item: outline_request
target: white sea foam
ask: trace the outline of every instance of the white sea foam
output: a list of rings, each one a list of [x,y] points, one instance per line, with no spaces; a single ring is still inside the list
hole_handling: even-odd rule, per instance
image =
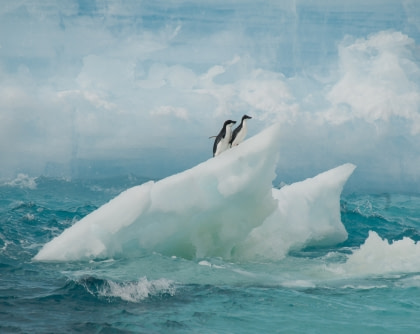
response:
[[[223,269],[226,267],[218,265],[214,264],[213,264],[210,262],[206,260],[201,260],[203,261],[198,262],[199,265],[213,268],[219,269]]]
[[[420,275],[417,275],[405,278],[404,278],[399,281],[397,285],[402,287],[404,288],[408,288],[413,287],[420,288]]]
[[[289,288],[298,289],[302,289],[315,288],[316,286],[313,282],[305,280],[295,280],[293,281],[286,281],[281,284],[283,286]]]
[[[33,190],[37,188],[36,178],[28,176],[27,174],[19,173],[16,178],[11,181],[4,183],[7,185],[24,189],[25,188]]]
[[[0,235],[0,246],[2,242],[3,243],[3,247],[0,248],[0,251],[4,252],[5,250],[6,252],[7,247],[13,243],[5,238],[7,237],[5,237],[1,232]]]
[[[157,296],[165,294],[168,294],[172,296],[175,294],[176,290],[174,283],[170,280],[164,279],[152,280],[148,280],[145,276],[136,282],[126,282],[120,283],[109,280],[107,282],[102,289],[98,292],[99,296],[106,297],[113,297],[120,298],[125,301],[132,302],[138,302],[152,296]]]
[[[279,126],[275,125],[220,156],[211,159],[190,169],[157,182],[150,182],[127,190],[78,222],[43,247],[34,260],[64,261],[113,256],[118,253],[128,257],[132,252],[137,253],[143,249],[154,251],[170,256],[174,255],[189,258],[218,257],[240,259],[251,259],[257,257],[272,259],[282,259],[289,250],[313,244],[333,244],[344,240],[347,234],[340,220],[339,200],[342,187],[354,169],[354,165],[346,164],[307,180],[277,190],[272,188],[278,154],[278,142]]]

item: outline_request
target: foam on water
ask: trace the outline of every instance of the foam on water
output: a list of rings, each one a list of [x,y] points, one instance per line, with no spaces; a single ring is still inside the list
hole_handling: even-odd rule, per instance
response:
[[[176,289],[173,282],[169,280],[163,279],[153,280],[149,280],[143,276],[139,281],[133,282],[127,282],[121,283],[115,282],[111,280],[107,280],[107,282],[102,289],[98,291],[98,295],[102,297],[111,297],[120,298],[125,301],[132,302],[138,302],[143,300],[152,296],[156,296],[164,294],[168,294],[172,296],[175,294]]]
[[[27,188],[33,190],[37,188],[36,178],[28,176],[27,174],[19,173],[15,179],[5,183],[5,185],[7,185],[13,187],[17,187],[23,189]]]
[[[279,126],[275,125],[238,146],[195,167],[157,182],[150,182],[129,189],[78,222],[43,247],[34,260],[58,260],[63,261],[119,255],[139,254],[142,249],[188,258],[215,257],[248,259],[258,257],[273,259],[283,258],[289,250],[313,244],[332,244],[345,240],[347,235],[340,219],[339,200],[342,187],[355,168],[351,163],[344,165],[310,179],[277,190],[272,188],[278,154],[278,142]]]

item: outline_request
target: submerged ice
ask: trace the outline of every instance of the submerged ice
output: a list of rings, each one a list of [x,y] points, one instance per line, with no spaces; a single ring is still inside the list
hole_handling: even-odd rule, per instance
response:
[[[310,179],[274,190],[272,184],[279,155],[279,125],[275,125],[219,156],[211,159],[183,172],[155,182],[150,182],[128,189],[76,223],[44,246],[35,257],[37,261],[63,261],[120,256],[128,256],[146,251],[153,251],[170,256],[189,258],[220,257],[227,259],[246,259],[265,258],[274,260],[282,258],[291,250],[313,245],[335,244],[346,239],[347,234],[340,218],[340,196],[343,186],[356,167],[351,164],[343,165]]]

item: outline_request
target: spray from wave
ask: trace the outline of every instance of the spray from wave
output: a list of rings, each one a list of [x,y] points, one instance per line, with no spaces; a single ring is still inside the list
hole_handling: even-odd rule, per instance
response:
[[[171,280],[162,278],[154,280],[142,276],[139,280],[127,281],[117,281],[110,279],[102,279],[90,276],[74,279],[72,279],[66,284],[65,289],[75,291],[80,295],[80,288],[89,295],[100,299],[104,298],[107,300],[119,299],[125,301],[135,303],[141,302],[150,298],[162,298],[166,296],[174,296],[176,292],[176,284]]]
[[[13,187],[17,187],[23,189],[27,188],[28,189],[33,190],[37,188],[36,178],[28,176],[27,174],[19,173],[16,178],[4,184]]]
[[[132,302],[138,302],[154,296],[158,296],[167,295],[172,296],[175,294],[176,290],[174,283],[168,279],[148,280],[145,276],[136,282],[126,282],[120,283],[109,280],[104,285],[101,290],[98,291],[98,295],[102,297],[108,297],[119,298],[125,301]]]

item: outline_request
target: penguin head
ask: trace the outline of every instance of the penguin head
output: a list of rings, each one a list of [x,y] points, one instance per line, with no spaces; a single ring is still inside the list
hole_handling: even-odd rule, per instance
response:
[[[243,115],[242,120],[248,119],[252,119],[252,117],[247,115]]]
[[[231,127],[232,126],[237,122],[232,120],[227,120],[226,122],[225,120],[224,126],[225,128],[229,126]]]

